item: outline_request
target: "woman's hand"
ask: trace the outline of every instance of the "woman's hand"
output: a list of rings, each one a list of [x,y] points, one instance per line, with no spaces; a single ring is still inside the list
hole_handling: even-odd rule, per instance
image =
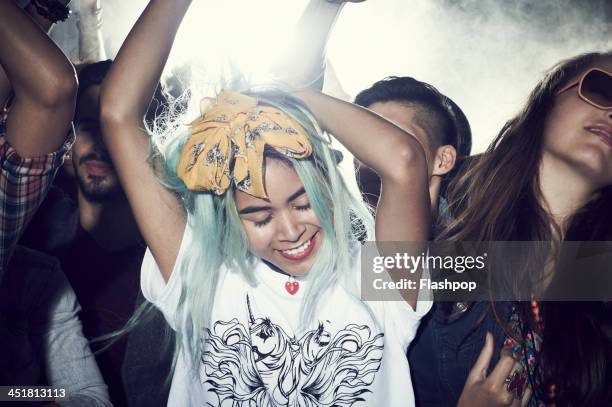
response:
[[[493,336],[487,332],[485,343],[480,354],[478,359],[469,373],[467,380],[459,400],[457,407],[481,406],[485,407],[502,406],[509,406],[516,407],[528,405],[532,393],[530,388],[525,389],[521,400],[516,399],[513,394],[507,390],[506,379],[515,371],[522,368],[518,362],[513,359],[510,355],[502,353],[500,359],[490,375],[487,376],[487,371],[493,354],[494,346]]]

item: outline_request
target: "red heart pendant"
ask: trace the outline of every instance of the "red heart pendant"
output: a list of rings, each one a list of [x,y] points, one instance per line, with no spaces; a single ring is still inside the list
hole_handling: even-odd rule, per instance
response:
[[[285,288],[288,293],[292,295],[295,295],[299,289],[299,283],[296,281],[287,281],[285,284]]]

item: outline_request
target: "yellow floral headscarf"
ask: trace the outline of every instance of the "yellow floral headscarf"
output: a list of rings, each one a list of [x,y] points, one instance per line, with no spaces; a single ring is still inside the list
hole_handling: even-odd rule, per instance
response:
[[[182,152],[176,173],[191,191],[211,191],[218,195],[224,194],[233,182],[238,189],[258,198],[267,198],[263,180],[264,149],[266,145],[289,157],[306,158],[312,154],[312,147],[305,129],[294,120],[278,109],[270,106],[258,106],[257,99],[242,94],[226,91],[222,91],[217,98],[207,98],[202,101],[201,108],[202,116],[190,124],[189,129],[190,136]]]

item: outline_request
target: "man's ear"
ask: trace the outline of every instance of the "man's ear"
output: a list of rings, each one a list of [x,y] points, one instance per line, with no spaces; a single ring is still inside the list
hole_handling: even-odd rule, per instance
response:
[[[455,148],[451,145],[444,145],[437,148],[435,154],[434,161],[434,165],[432,173],[433,176],[442,176],[448,173],[455,167],[457,158],[457,153]]]

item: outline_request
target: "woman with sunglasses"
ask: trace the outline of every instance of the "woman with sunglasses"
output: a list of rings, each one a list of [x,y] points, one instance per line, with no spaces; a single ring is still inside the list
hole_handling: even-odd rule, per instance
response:
[[[550,71],[532,92],[524,109],[506,124],[489,148],[458,180],[450,193],[455,218],[441,238],[472,241],[549,241],[555,244],[565,241],[611,241],[612,234],[612,52],[581,55],[560,63]],[[612,305],[606,302],[527,302],[515,303],[504,348],[515,360],[502,359],[488,376],[487,370],[493,347],[492,339],[488,337],[480,357],[468,377],[459,405],[514,405],[527,404],[531,406],[595,406],[612,405]],[[543,267],[519,267],[508,271],[516,281],[555,282],[555,276],[546,275],[549,268]],[[496,270],[490,275],[494,279],[505,278]]]
[[[431,301],[417,302],[416,290],[403,294],[405,300],[367,304],[359,299],[359,238],[365,235],[389,241],[425,241],[430,223],[424,151],[415,137],[365,109],[314,92],[242,94],[226,90],[199,103],[200,113],[189,126],[170,126],[153,160],[156,175],[148,163],[149,140],[141,125],[181,21],[191,2],[187,0],[151,0],[126,40],[104,82],[101,93],[101,124],[109,151],[149,249],[143,262],[141,282],[145,297],[162,310],[171,327],[177,331],[177,356],[168,403],[172,406],[358,406],[399,406],[414,405],[408,362],[404,356],[422,315],[428,311]],[[322,128],[336,136],[351,152],[380,173],[384,187],[375,224],[364,203],[350,194],[338,171],[337,164]],[[372,146],[370,133],[376,133],[382,143]]]

